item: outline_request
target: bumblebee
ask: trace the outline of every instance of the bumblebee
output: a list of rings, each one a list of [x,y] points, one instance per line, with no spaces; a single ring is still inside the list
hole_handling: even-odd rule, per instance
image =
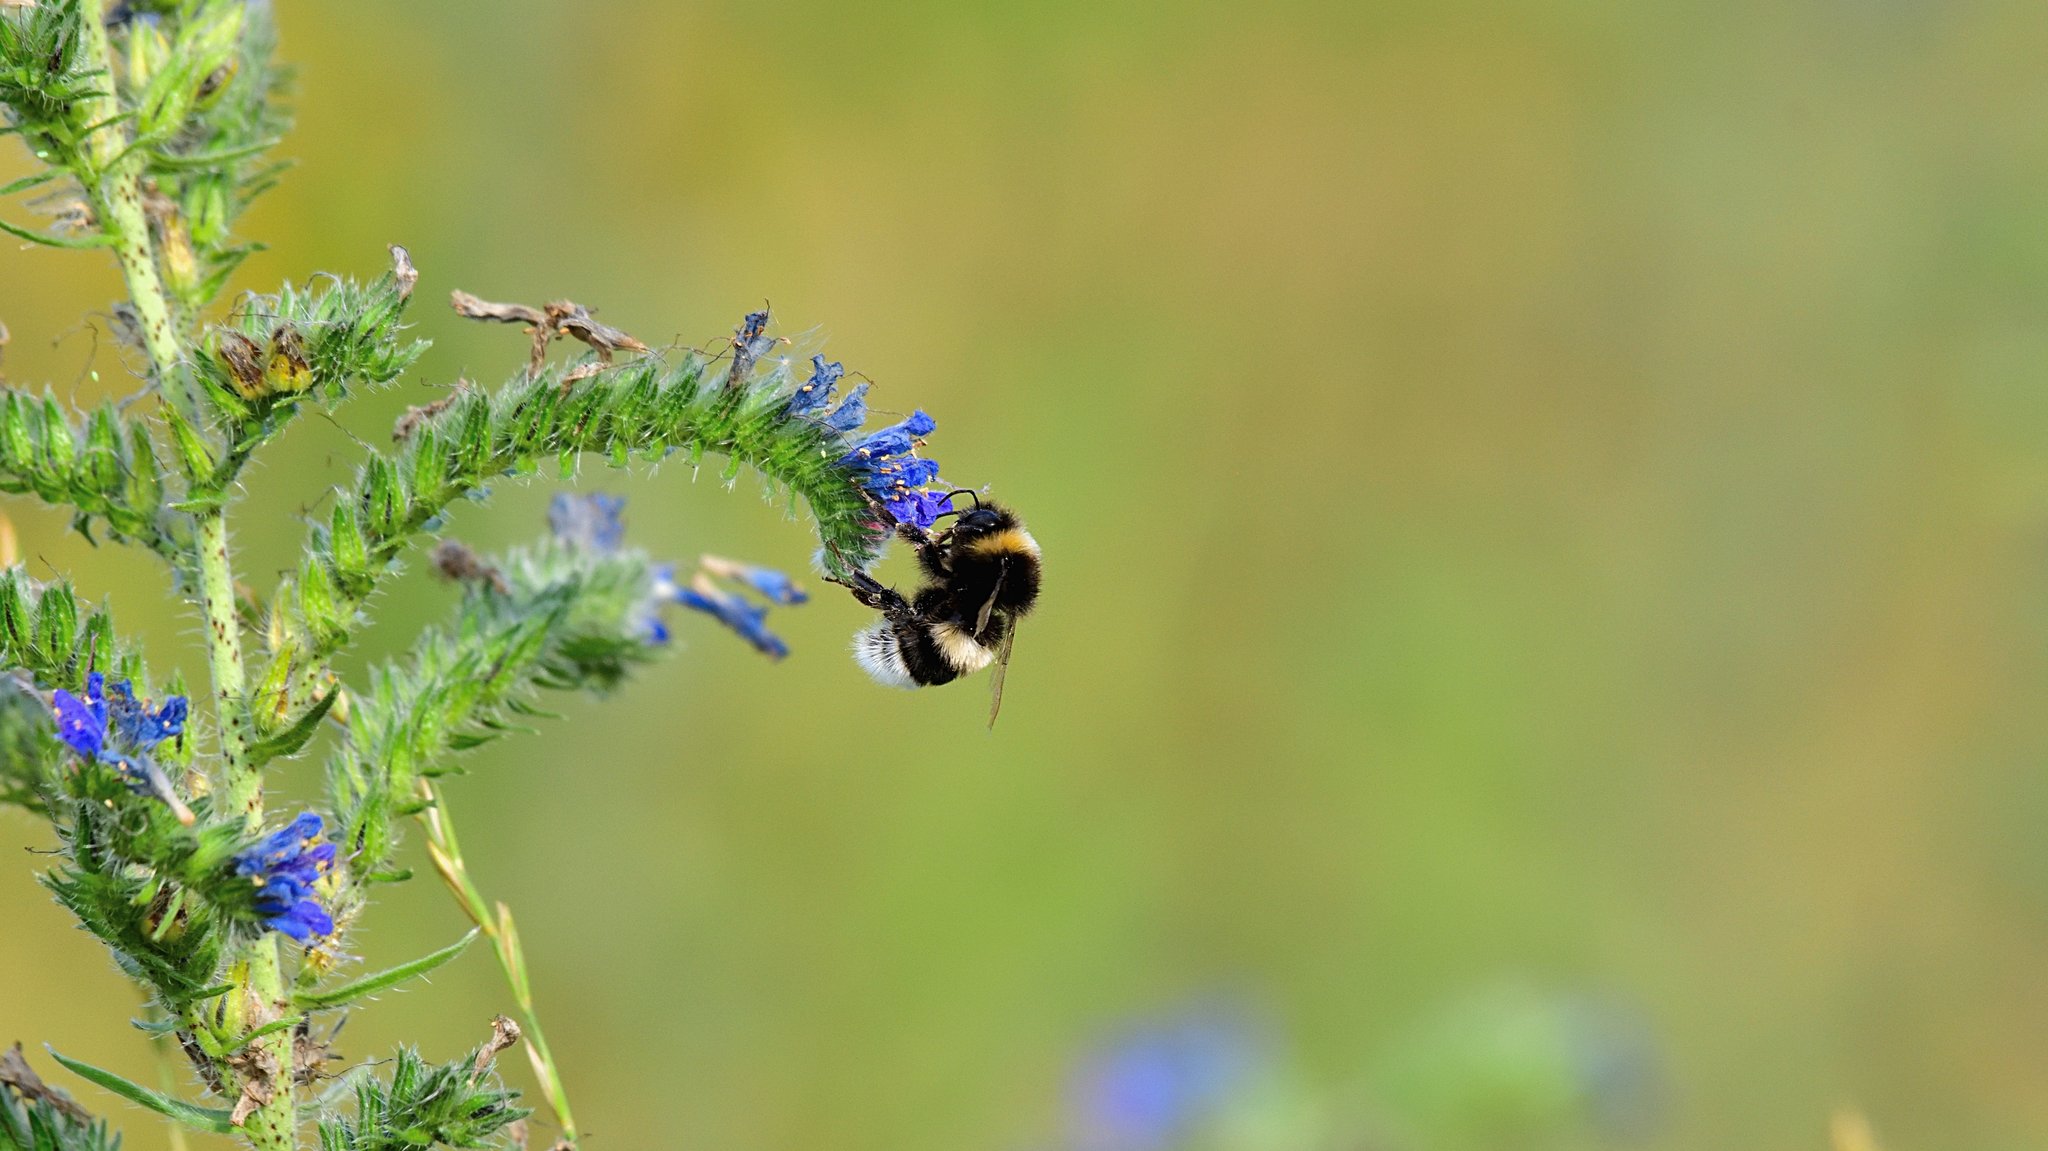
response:
[[[904,688],[941,685],[994,665],[990,725],[1000,709],[1003,683],[1019,620],[1033,609],[1041,586],[1040,548],[1016,513],[982,500],[971,490],[949,492],[947,499],[965,494],[975,502],[971,510],[945,510],[939,518],[956,517],[954,523],[938,534],[910,525],[899,526],[897,533],[912,546],[927,583],[907,598],[857,568],[843,583],[860,603],[883,613],[880,620],[856,634],[853,645],[856,662],[879,684]]]

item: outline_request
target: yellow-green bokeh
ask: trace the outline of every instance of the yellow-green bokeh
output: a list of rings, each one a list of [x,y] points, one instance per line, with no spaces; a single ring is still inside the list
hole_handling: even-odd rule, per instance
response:
[[[607,705],[563,701],[564,719],[483,753],[450,789],[481,884],[517,907],[538,994],[591,1148],[1015,1148],[1052,1131],[1064,1066],[1109,1021],[1222,986],[1265,1003],[1304,1075],[1333,1094],[1437,1006],[1505,978],[1594,990],[1637,1006],[1663,1044],[1672,1091],[1659,1147],[1817,1149],[1836,1106],[1860,1104],[1895,1148],[2038,1146],[2048,1139],[2048,95],[2048,8],[2029,0],[1868,0],[957,4],[279,1],[285,55],[302,66],[295,169],[246,224],[270,245],[238,283],[381,267],[385,242],[407,243],[424,274],[415,319],[437,346],[401,388],[300,428],[248,478],[238,564],[258,588],[292,561],[306,508],[402,407],[517,367],[517,333],[462,325],[438,303],[455,286],[503,300],[571,296],[652,342],[714,340],[758,302],[876,381],[882,406],[933,411],[946,473],[1020,506],[1047,551],[1046,598],[1019,640],[1002,727],[986,734],[980,685],[903,695],[869,685],[843,651],[862,611],[833,594],[777,619],[796,654],[773,667],[692,619],[677,657]],[[42,831],[0,814],[0,1033],[153,1076],[122,981],[31,881]],[[7,378],[97,397],[128,388],[104,314],[119,285],[103,256],[0,248]],[[588,469],[582,482],[629,493],[635,538],[676,557],[711,550],[801,568],[807,536],[754,496],[673,464],[649,479]],[[199,675],[191,631],[148,558],[88,547],[52,512],[8,501],[33,569],[69,571],[169,663]],[[448,1056],[508,1002],[482,952],[355,1017],[338,1046],[361,1058],[406,1038]],[[431,878],[394,890],[365,923],[366,960],[397,961],[446,942],[462,924]],[[415,573],[379,601],[370,654],[396,651],[451,595]],[[536,532],[545,489],[509,486],[454,530],[491,546]],[[161,1128],[99,1094],[142,1150],[163,1146]],[[282,771],[288,793],[313,794],[313,759]]]

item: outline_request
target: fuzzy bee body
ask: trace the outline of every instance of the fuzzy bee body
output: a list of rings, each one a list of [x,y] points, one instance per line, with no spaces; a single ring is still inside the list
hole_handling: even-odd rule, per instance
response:
[[[957,513],[957,523],[935,536],[914,527],[898,529],[916,550],[919,565],[928,582],[909,599],[859,571],[846,584],[859,601],[882,612],[882,618],[855,635],[854,659],[878,684],[906,688],[941,685],[996,665],[991,724],[1000,702],[1001,681],[1018,620],[1033,608],[1039,593],[1042,575],[1038,544],[1013,511],[977,501],[975,509]]]

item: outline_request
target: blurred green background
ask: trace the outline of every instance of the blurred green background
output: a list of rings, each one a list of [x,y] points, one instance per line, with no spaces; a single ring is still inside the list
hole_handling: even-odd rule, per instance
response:
[[[279,2],[285,56],[303,66],[294,170],[245,229],[272,244],[238,283],[381,269],[387,241],[409,244],[424,274],[414,319],[437,346],[403,387],[299,428],[252,478],[238,536],[243,577],[263,587],[297,554],[298,513],[351,467],[352,447],[462,374],[495,383],[521,362],[517,332],[460,324],[440,303],[455,286],[502,300],[571,296],[650,341],[710,342],[759,302],[878,383],[881,406],[932,410],[946,474],[1018,505],[1047,550],[1047,594],[1018,644],[1003,725],[985,733],[983,684],[897,694],[870,685],[844,652],[863,611],[835,594],[778,618],[796,654],[771,666],[698,619],[680,621],[684,650],[609,704],[562,700],[566,720],[483,753],[451,790],[479,882],[517,907],[541,1005],[593,1151],[632,1148],[1015,1148],[1054,1138],[1071,1061],[1121,1020],[1227,987],[1259,1005],[1307,1091],[1341,1101],[1432,1017],[1507,980],[1627,1003],[1656,1039],[1669,1088],[1657,1148],[1821,1148],[1835,1107],[1863,1106],[1893,1149],[2048,1145],[2048,69],[2048,7],[2031,0],[1048,3]],[[31,880],[42,832],[14,816],[0,827],[0,1033],[151,1077],[126,984]],[[8,378],[94,397],[128,388],[103,312],[119,290],[110,260],[8,246],[0,258]],[[591,466],[581,484],[628,493],[636,541],[679,558],[710,550],[801,568],[808,537],[753,495],[676,467],[631,479]],[[9,500],[32,570],[72,572],[167,662],[199,675],[189,613],[173,609],[150,558],[87,547],[55,514]],[[407,1038],[446,1058],[509,1002],[483,951],[352,1018],[339,1049],[362,1058]],[[390,891],[359,942],[373,965],[407,958],[460,934],[455,909],[430,878]],[[367,654],[396,650],[453,596],[416,572],[383,599]],[[537,533],[545,487],[463,512],[455,533],[494,546]],[[121,1109],[133,1148],[162,1147],[162,1128]],[[282,787],[311,795],[318,761],[300,762]]]

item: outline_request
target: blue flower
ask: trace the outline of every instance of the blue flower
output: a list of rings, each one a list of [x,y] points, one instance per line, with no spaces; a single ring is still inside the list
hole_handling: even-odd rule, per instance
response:
[[[185,697],[176,696],[166,699],[163,704],[153,709],[134,695],[131,682],[123,680],[107,689],[113,730],[119,741],[144,752],[167,739],[181,735],[187,718],[188,702]]]
[[[734,356],[727,378],[727,387],[741,386],[759,357],[774,346],[776,341],[764,333],[771,314],[766,309],[745,315],[741,326],[735,331],[733,343]]]
[[[551,532],[556,540],[571,547],[604,557],[618,554],[624,546],[623,497],[602,493],[583,495],[561,492],[552,497],[548,514]],[[669,643],[669,632],[660,610],[675,597],[674,565],[656,565],[650,569],[649,586],[629,614],[629,628],[644,642],[657,646]]]
[[[331,867],[336,854],[335,844],[317,841],[324,827],[320,815],[307,810],[284,827],[236,854],[230,862],[235,875],[248,879],[256,889],[252,906],[268,927],[301,942],[334,932],[334,921],[316,896],[315,886]]]
[[[822,406],[829,401],[837,383],[844,375],[844,366],[837,362],[827,362],[821,353],[812,357],[814,371],[811,377],[792,392],[787,401],[787,412],[792,415],[806,414]]]
[[[766,629],[765,620],[768,609],[764,606],[756,606],[737,594],[719,589],[705,576],[701,575],[688,586],[680,589],[675,600],[684,606],[713,616],[764,654],[776,659],[786,656],[789,650],[785,642]]]
[[[938,479],[939,464],[914,455],[922,437],[935,430],[935,421],[920,409],[904,420],[864,436],[836,461],[836,465],[847,472],[858,485],[882,502],[899,522],[928,528],[946,508],[942,498],[920,490]]]
[[[742,324],[735,332],[734,347],[750,356],[757,356],[772,346],[774,341],[764,333],[771,314],[765,309],[744,315]]]
[[[928,435],[936,429],[935,420],[922,410],[917,410],[904,420],[871,433],[854,443],[850,452],[840,461],[843,466],[853,458],[887,457],[907,454],[913,450],[918,439]]]
[[[624,539],[623,498],[602,493],[594,493],[580,496],[564,492],[555,494],[550,504],[548,515],[551,532],[557,541],[600,554],[614,554],[621,548]]]
[[[131,680],[108,685],[102,672],[89,673],[83,698],[61,688],[53,692],[52,703],[60,740],[84,760],[114,766],[131,789],[139,794],[153,794],[167,803],[182,822],[192,823],[192,815],[149,755],[159,743],[182,734],[188,715],[188,702],[183,696],[170,697],[154,709],[134,695]]]
[[[82,758],[99,762],[108,740],[109,709],[104,694],[104,675],[94,671],[88,675],[85,695],[82,699],[63,689],[57,689],[53,694],[53,705],[60,739]]]
[[[1075,1117],[1082,1145],[1092,1151],[1157,1151],[1181,1140],[1193,1127],[1215,1114],[1258,1062],[1255,1045],[1243,1026],[1227,1018],[1199,1013],[1138,1028],[1084,1064],[1075,1084]]]
[[[649,569],[649,586],[645,594],[633,610],[630,625],[634,633],[644,642],[652,646],[663,646],[671,641],[672,636],[661,611],[664,606],[675,601],[681,590],[675,579],[675,565],[671,563],[655,565]]]
[[[785,573],[776,570],[726,559],[717,556],[705,555],[700,562],[702,568],[716,577],[729,580],[750,588],[758,594],[776,604],[795,605],[807,602],[809,596],[794,579]]]
[[[932,527],[941,515],[951,511],[950,495],[924,491],[912,491],[884,501],[884,506],[897,521],[923,530]]]
[[[824,426],[836,432],[847,433],[857,430],[865,421],[867,414],[865,400],[870,385],[862,383],[850,389],[841,402],[820,421]]]

